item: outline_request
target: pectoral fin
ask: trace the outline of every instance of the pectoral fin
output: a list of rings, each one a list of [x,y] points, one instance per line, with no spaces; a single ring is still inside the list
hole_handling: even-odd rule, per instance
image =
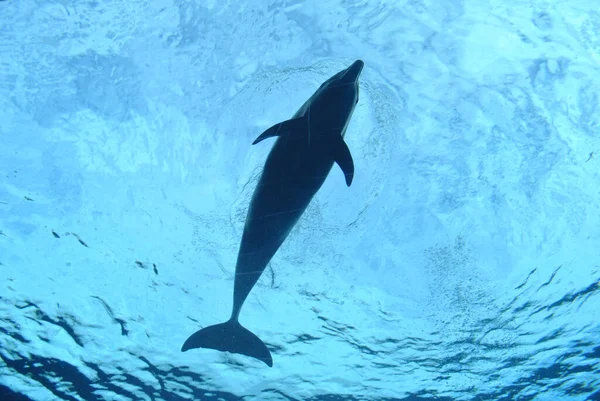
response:
[[[276,124],[265,131],[258,137],[255,140],[252,144],[256,144],[260,142],[265,139],[272,137],[281,136],[293,131],[298,130],[307,129],[307,120],[305,116],[297,118],[292,119]]]
[[[354,174],[354,165],[352,157],[349,149],[341,136],[334,142],[333,147],[333,154],[334,160],[340,167],[344,173],[347,186],[350,186],[352,182]]]

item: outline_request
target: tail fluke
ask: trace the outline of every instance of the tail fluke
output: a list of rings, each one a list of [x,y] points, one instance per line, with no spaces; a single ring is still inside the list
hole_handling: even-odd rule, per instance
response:
[[[271,355],[265,344],[254,334],[245,328],[236,320],[231,320],[227,322],[207,327],[200,330],[191,335],[185,342],[182,347],[182,352],[195,348],[206,348],[240,354],[252,357],[261,360],[271,368],[273,364]]]

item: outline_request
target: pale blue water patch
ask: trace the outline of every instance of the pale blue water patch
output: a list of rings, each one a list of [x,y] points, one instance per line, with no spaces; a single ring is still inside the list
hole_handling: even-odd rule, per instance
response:
[[[600,16],[593,2],[491,1],[224,1],[82,2],[6,0],[0,4],[0,398],[30,400],[537,400],[600,400],[599,249],[600,244],[599,127]],[[241,322],[264,340],[274,356],[273,369],[246,357],[207,350],[179,351],[184,340],[195,330],[224,320],[230,311],[235,262],[248,204],[272,142],[250,143],[268,127],[290,117],[324,80],[359,58],[366,62],[360,81],[360,100],[345,137],[357,172],[349,189],[337,166],[253,291],[242,313]]]

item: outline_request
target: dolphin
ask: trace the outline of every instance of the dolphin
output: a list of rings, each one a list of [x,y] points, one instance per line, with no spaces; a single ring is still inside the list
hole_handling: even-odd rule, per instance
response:
[[[233,295],[233,305],[230,319],[224,323],[203,328],[191,335],[182,346],[182,352],[196,348],[205,348],[241,354],[261,360],[270,367],[274,364],[269,349],[258,337],[240,324],[239,315],[244,302],[271,259],[282,244],[324,182],[334,164],[338,164],[345,176],[345,183],[350,187],[354,174],[354,163],[349,150],[343,139],[359,97],[359,77],[364,65],[364,61],[358,60],[347,68],[339,72],[324,82],[290,119],[274,125],[265,131],[254,141],[253,145],[271,137],[277,138],[268,156],[250,203],[237,259]]]

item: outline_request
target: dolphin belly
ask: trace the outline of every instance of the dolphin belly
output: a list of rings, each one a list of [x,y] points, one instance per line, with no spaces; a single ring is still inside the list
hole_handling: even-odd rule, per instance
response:
[[[247,216],[237,261],[234,288],[234,303],[232,317],[237,317],[248,294],[274,255],[304,212],[312,199],[324,182],[333,165],[333,160],[328,160],[323,157],[314,157],[313,162],[307,165],[305,161],[310,159],[311,150],[309,146],[304,147],[286,143],[280,137],[269,156],[252,198]],[[313,151],[311,156],[316,156]]]

